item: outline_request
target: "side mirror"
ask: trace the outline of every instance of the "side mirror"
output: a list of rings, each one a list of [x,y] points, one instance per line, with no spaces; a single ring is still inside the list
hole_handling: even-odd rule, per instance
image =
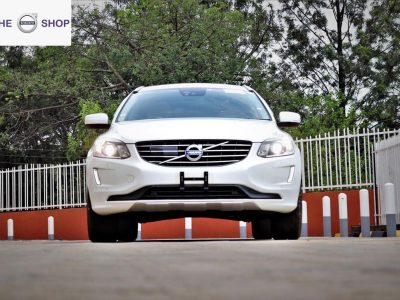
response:
[[[295,127],[299,125],[301,121],[301,118],[299,114],[297,113],[292,112],[288,112],[284,111],[279,113],[279,117],[278,126],[285,127]]]
[[[92,114],[85,116],[85,121],[84,119],[85,125],[86,127],[92,129],[107,129],[111,126],[110,125],[108,122],[108,118],[107,114],[103,113],[94,113],[96,114]]]

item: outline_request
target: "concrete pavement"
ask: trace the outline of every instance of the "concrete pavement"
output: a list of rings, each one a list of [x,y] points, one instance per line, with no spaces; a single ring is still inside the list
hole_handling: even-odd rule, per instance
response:
[[[379,238],[371,239],[351,238],[347,239],[329,238],[327,239],[304,239],[296,241],[213,240],[201,241],[144,241],[133,243],[109,244],[93,244],[89,242],[47,241],[0,241],[0,299],[191,299],[280,299],[284,300],[297,299],[400,299],[400,238]]]

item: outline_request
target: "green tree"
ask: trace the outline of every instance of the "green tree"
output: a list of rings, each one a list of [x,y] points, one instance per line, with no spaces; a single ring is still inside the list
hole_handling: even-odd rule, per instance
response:
[[[76,26],[75,35],[78,43],[82,46],[81,53],[85,63],[85,70],[97,81],[96,87],[108,95],[109,99],[100,104],[103,109],[115,100],[120,99],[139,86],[183,82],[196,82],[243,83],[249,75],[250,64],[258,65],[259,60],[258,55],[272,37],[273,27],[273,18],[260,4],[254,3],[240,11],[224,1],[175,0],[171,1],[153,0],[123,2],[120,6],[110,5],[103,10],[80,10],[74,21]],[[87,144],[86,139],[90,138],[82,128],[83,113],[75,130],[69,137],[69,157],[75,157],[73,150]],[[112,111],[108,109],[110,116]]]
[[[200,4],[197,0],[182,0],[168,1],[155,0],[151,1],[135,1],[121,8],[109,5],[104,11],[94,10],[90,12],[82,11],[75,19],[77,40],[84,46],[82,54],[87,60],[87,69],[91,72],[98,72],[99,82],[103,87],[113,91],[127,93],[136,87],[144,85],[179,82],[210,82],[214,81],[227,82],[235,82],[236,76],[243,68],[244,61],[237,55],[238,39],[244,27],[243,16],[239,11],[228,11],[226,5],[220,2],[214,5],[208,6]]]
[[[356,50],[356,54],[360,61],[360,73],[365,75],[363,85],[369,87],[369,91],[357,104],[356,108],[360,111],[365,123],[372,123],[382,127],[391,128],[399,128],[400,126],[400,28],[400,2],[395,0],[388,0],[384,1],[373,1],[370,13],[371,17],[367,21],[363,30],[359,32],[359,36],[360,42]]]
[[[5,162],[15,163],[36,162],[43,161],[50,162],[65,161],[65,151],[67,143],[67,135],[72,129],[77,120],[77,109],[80,97],[87,95],[90,90],[90,81],[77,71],[79,56],[75,56],[75,48],[52,47],[38,48],[14,47],[3,47],[0,52],[0,129],[1,135],[0,142],[2,166]]]
[[[399,36],[398,23],[400,2],[390,0],[377,0],[372,2],[365,0],[291,0],[285,1],[280,1],[279,18],[283,34],[281,39],[276,44],[275,52],[279,57],[278,62],[269,66],[270,75],[284,83],[289,82],[291,87],[306,96],[325,95],[334,95],[343,114],[350,111],[352,116],[355,111],[359,119],[352,119],[358,123],[363,122],[367,125],[374,125],[376,121],[380,126],[393,127],[398,126],[399,97],[398,92],[399,74],[398,69],[399,65],[398,46]]]

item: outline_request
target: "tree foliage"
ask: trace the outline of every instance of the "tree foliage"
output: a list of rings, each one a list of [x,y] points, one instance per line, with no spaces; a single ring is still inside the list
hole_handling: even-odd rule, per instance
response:
[[[399,81],[399,22],[400,2],[389,0],[378,0],[374,1],[360,0],[282,0],[279,12],[279,20],[282,31],[282,38],[277,42],[276,53],[280,58],[274,67],[270,69],[275,78],[279,78],[307,96],[333,95],[344,115],[347,111],[351,117],[356,113],[358,117],[352,121],[358,124],[375,125],[394,128],[400,126],[399,119],[396,115],[400,112],[398,87]]]

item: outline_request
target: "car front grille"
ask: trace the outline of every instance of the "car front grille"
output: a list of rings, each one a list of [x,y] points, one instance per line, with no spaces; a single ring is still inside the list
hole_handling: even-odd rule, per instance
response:
[[[147,162],[164,166],[220,166],[238,162],[244,159],[248,154],[252,145],[250,141],[232,140],[167,140],[162,141],[149,141],[136,143],[136,147],[141,157]],[[201,157],[196,161],[190,161],[184,152],[192,145],[200,146],[203,152]]]

